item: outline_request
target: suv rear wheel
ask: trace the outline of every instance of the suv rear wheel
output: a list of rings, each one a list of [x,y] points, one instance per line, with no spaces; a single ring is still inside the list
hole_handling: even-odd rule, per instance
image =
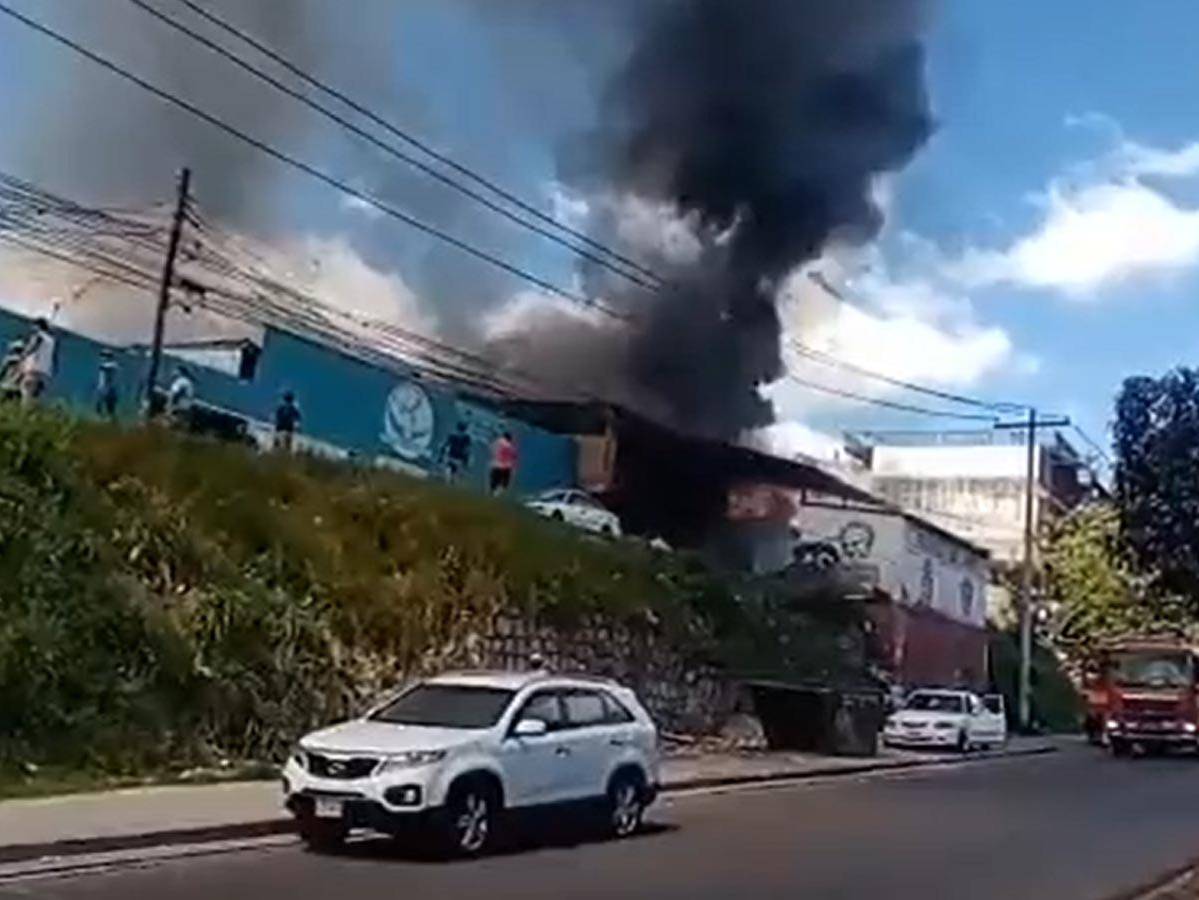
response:
[[[454,856],[465,857],[479,856],[490,848],[494,840],[500,804],[498,793],[488,782],[481,778],[471,778],[453,785],[447,798],[441,827],[443,848]]]
[[[640,775],[631,771],[620,772],[614,777],[609,789],[607,801],[608,828],[613,837],[622,838],[635,834],[641,827],[646,806],[645,799],[644,781]]]

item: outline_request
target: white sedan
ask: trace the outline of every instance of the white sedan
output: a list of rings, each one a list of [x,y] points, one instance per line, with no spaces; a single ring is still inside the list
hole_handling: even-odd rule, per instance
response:
[[[575,489],[560,489],[539,494],[525,501],[527,507],[540,515],[596,533],[618,538],[622,532],[619,517],[586,492]]]
[[[942,690],[918,690],[909,695],[902,708],[888,718],[883,730],[883,741],[886,746],[926,747],[952,749],[964,752],[977,748],[997,748],[1006,742],[1007,732],[1002,695],[990,695],[983,700],[971,692]]]

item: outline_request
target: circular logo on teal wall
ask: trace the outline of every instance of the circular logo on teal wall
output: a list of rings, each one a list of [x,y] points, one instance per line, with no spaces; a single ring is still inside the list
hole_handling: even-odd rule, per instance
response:
[[[416,382],[406,381],[399,384],[390,392],[385,405],[381,439],[399,456],[408,460],[416,460],[429,455],[433,443],[435,427],[435,415],[432,402],[426,390]]]

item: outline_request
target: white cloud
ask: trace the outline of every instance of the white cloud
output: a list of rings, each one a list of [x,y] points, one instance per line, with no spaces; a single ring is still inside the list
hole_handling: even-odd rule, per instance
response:
[[[1117,183],[1102,183],[1068,191],[1055,186],[1048,195],[1045,215],[1035,230],[1002,251],[971,251],[947,270],[970,286],[1002,284],[1054,289],[1073,296],[1088,296],[1106,285],[1150,273],[1166,273],[1192,267],[1199,262],[1199,210],[1186,209],[1160,193],[1133,179]]]
[[[588,306],[534,289],[519,291],[484,317],[481,333],[486,341],[493,341],[534,330],[553,322],[575,322],[592,326],[596,329],[618,327],[622,324],[594,306]]]
[[[940,385],[971,386],[1006,362],[1012,354],[1012,341],[1002,328],[965,322],[952,326],[940,326],[908,313],[877,314],[846,305],[836,319],[817,331],[805,342],[854,365],[898,379]]]
[[[575,229],[585,229],[592,221],[601,221],[614,232],[614,243],[628,248],[641,256],[683,266],[694,263],[703,252],[705,235],[697,214],[683,214],[675,204],[649,200],[632,193],[602,193],[586,196],[572,192],[561,184],[552,184],[548,190],[554,217]],[[711,239],[720,240],[718,234]]]
[[[1034,198],[1042,210],[1034,227],[1002,249],[970,249],[957,259],[944,261],[941,274],[969,287],[1002,285],[1053,290],[1074,298],[1093,297],[1108,286],[1148,276],[1173,274],[1199,266],[1199,210],[1182,203],[1161,182],[1199,177],[1199,141],[1173,149],[1154,147],[1125,138],[1115,123],[1100,120],[1117,139],[1111,152],[1072,168]]]
[[[1125,139],[1120,145],[1115,154],[1115,158],[1120,166],[1132,174],[1182,178],[1199,174],[1199,142],[1192,142],[1174,150],[1160,149]]]
[[[377,206],[357,196],[351,195],[345,195],[341,202],[342,208],[348,211],[362,215],[370,219],[377,219],[383,216],[382,210]]]
[[[833,435],[811,427],[799,421],[782,421],[758,430],[748,437],[747,443],[773,455],[788,459],[807,458],[828,461],[840,461],[843,456],[843,442]]]
[[[1001,327],[979,323],[969,299],[946,291],[930,278],[893,279],[887,267],[876,259],[874,267],[849,280],[837,278],[840,266],[814,280],[808,269],[795,274],[784,287],[785,354],[807,374],[837,372],[836,383],[879,396],[899,389],[882,381],[835,370],[816,362],[803,362],[788,342],[794,341],[862,369],[897,379],[936,386],[969,387],[1008,364],[1013,359],[1013,343]],[[847,285],[845,292],[837,290],[838,283]]]
[[[291,277],[292,281],[339,310],[379,320],[418,328],[426,333],[432,333],[432,323],[423,312],[419,298],[398,273],[381,271],[368,265],[346,240],[340,237],[328,238],[311,236],[281,247],[279,262]]]

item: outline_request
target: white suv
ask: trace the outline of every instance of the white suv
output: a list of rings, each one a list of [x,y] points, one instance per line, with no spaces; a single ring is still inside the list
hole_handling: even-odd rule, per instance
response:
[[[430,830],[449,851],[466,856],[486,851],[508,813],[583,806],[602,811],[607,829],[620,838],[636,831],[659,786],[656,727],[632,691],[606,679],[543,673],[480,672],[443,675],[417,683],[361,718],[312,733],[301,740],[284,768],[285,805],[296,816],[301,836],[314,849],[332,849],[341,844],[352,827],[398,834]]]
[[[589,494],[578,489],[563,489],[544,492],[526,500],[525,505],[531,510],[545,517],[560,521],[585,530],[611,537],[620,537],[622,533],[621,521],[618,516]]]

